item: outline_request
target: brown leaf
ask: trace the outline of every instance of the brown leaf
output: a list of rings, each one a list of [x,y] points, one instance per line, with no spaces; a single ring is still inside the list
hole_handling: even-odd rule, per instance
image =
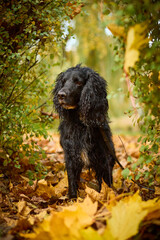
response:
[[[66,193],[68,186],[68,184],[67,173],[65,173],[64,178],[60,180],[60,181],[54,188],[55,195],[59,198]]]
[[[22,216],[27,216],[30,212],[32,209],[31,209],[27,206],[27,202],[25,201],[19,201],[17,204],[18,209],[18,213]]]
[[[46,182],[43,178],[42,180],[39,180],[38,183],[38,187],[35,193],[39,196],[43,197],[44,199],[48,199],[52,197],[53,196],[55,197],[56,196],[54,188],[52,185],[47,183],[47,180]]]
[[[31,229],[32,225],[31,224],[28,220],[29,219],[24,219],[25,218],[18,220],[18,221],[15,227],[11,229],[11,233],[14,234],[12,233],[17,233],[22,232],[22,231]]]

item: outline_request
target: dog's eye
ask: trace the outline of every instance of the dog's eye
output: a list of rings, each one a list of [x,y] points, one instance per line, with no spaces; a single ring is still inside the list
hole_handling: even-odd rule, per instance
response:
[[[65,77],[64,79],[63,77],[62,83],[64,84],[66,81]]]
[[[82,86],[82,82],[78,81],[76,83],[78,86]]]
[[[82,86],[83,82],[82,84],[82,80],[81,82],[77,77],[76,79],[75,77],[74,82],[77,84],[75,85]]]

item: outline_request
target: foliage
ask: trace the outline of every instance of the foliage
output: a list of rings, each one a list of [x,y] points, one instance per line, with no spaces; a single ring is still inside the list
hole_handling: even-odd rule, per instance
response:
[[[75,39],[75,46],[72,50],[72,48],[66,52],[66,56],[69,61],[71,65],[76,65],[77,63],[81,63],[97,71],[107,80],[108,86],[108,92],[109,106],[110,116],[121,116],[128,106],[129,105],[128,96],[126,97],[127,88],[123,78],[122,77],[122,70],[119,66],[119,61],[116,55],[114,58],[114,51],[113,49],[116,43],[116,39],[112,36],[105,33],[106,25],[103,21],[103,18],[101,14],[101,5],[100,0],[97,4],[96,1],[88,0],[83,8],[83,15],[81,14],[77,15],[73,22],[73,32]],[[121,108],[117,108],[117,101],[121,104]]]
[[[149,214],[153,215],[154,212],[159,210],[159,202],[156,202],[156,199],[143,202],[137,192],[135,195],[127,197],[121,200],[114,205],[106,204],[105,207],[109,210],[107,220],[107,226],[102,234],[100,234],[94,230],[91,226],[95,222],[96,217],[98,202],[93,203],[91,199],[87,196],[83,203],[79,202],[75,203],[71,206],[63,208],[61,212],[52,212],[50,216],[45,219],[38,227],[34,229],[34,233],[20,235],[28,239],[42,239],[46,240],[53,239],[81,239],[85,240],[90,239],[122,240],[128,239],[133,236],[137,234],[139,225],[144,219]]]
[[[97,193],[98,182],[95,181],[95,171],[85,169],[81,174],[79,186],[78,200],[69,200],[67,196],[68,188],[67,174],[65,169],[64,156],[59,141],[59,135],[54,133],[52,142],[47,139],[37,138],[37,143],[50,154],[43,160],[43,164],[47,167],[48,173],[43,179],[33,181],[33,186],[29,185],[29,179],[24,174],[21,169],[14,168],[9,178],[3,178],[0,173],[0,204],[1,208],[0,221],[0,238],[5,239],[12,238],[17,240],[22,238],[29,239],[84,239],[88,240],[93,239],[99,240],[106,239],[117,239],[121,240],[130,239],[159,239],[160,235],[159,228],[160,223],[159,219],[160,215],[160,208],[159,189],[157,188],[155,193],[151,192],[147,189],[141,189],[134,183],[129,180],[123,180],[121,174],[121,169],[118,164],[115,165],[113,173],[113,182],[114,190],[110,188],[103,182],[101,191]],[[137,137],[125,136],[121,136],[126,147],[126,151],[132,156],[136,163],[139,153],[137,141]],[[118,137],[113,136],[118,155],[122,164],[130,170],[132,166],[125,158],[125,152],[122,145],[118,140]],[[26,161],[25,168],[29,167]],[[137,172],[141,169],[137,168]]]
[[[139,113],[135,117],[144,135],[138,140],[144,145],[140,147],[141,155],[137,163],[134,168],[138,165],[142,168],[146,164],[145,170],[140,173],[140,171],[136,177],[137,181],[143,174],[148,181],[152,185],[159,175],[160,171],[158,167],[160,161],[158,152],[160,140],[159,134],[160,128],[160,97],[159,93],[160,87],[160,49],[159,45],[160,29],[159,15],[160,11],[160,2],[151,0],[137,1],[128,1],[115,0],[111,1],[105,1],[105,9],[104,13],[106,16],[106,23],[111,31],[117,36],[118,36],[120,44],[116,53],[124,62],[124,71],[126,75],[126,79],[129,77],[134,86],[133,93],[137,103],[135,111]],[[134,112],[130,112],[131,116]]]
[[[15,167],[20,168],[19,160],[25,156],[29,158],[32,165],[35,163],[35,159],[39,157],[40,150],[32,139],[32,137],[41,135],[47,137],[46,125],[44,117],[39,114],[39,110],[45,103],[48,98],[49,93],[46,89],[52,90],[46,78],[46,73],[49,66],[45,64],[44,59],[49,52],[53,66],[56,62],[52,59],[60,52],[61,45],[65,43],[65,39],[64,30],[66,21],[70,20],[70,16],[77,14],[76,9],[77,4],[73,1],[64,1],[56,0],[52,1],[48,0],[44,1],[39,0],[5,1],[1,1],[0,10],[1,15],[0,28],[0,86],[0,97],[1,101],[0,106],[0,156],[4,165],[10,164]],[[41,166],[38,163],[35,167],[36,171],[40,171]],[[30,138],[30,143],[25,141]]]

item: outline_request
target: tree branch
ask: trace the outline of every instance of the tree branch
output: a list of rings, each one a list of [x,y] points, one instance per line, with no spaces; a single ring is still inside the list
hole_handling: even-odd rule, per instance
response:
[[[45,73],[45,71],[41,73],[38,77],[33,79],[20,93],[12,100],[12,104],[14,104],[16,99],[21,95],[24,93],[22,92],[25,92],[34,82],[35,81],[43,74]],[[9,104],[8,103],[8,105],[9,105]]]
[[[125,69],[124,68],[126,82],[127,84],[128,90],[130,95],[131,103],[135,112],[136,115],[138,115],[137,107],[136,106],[135,99],[132,92],[131,87],[131,83],[128,75]]]

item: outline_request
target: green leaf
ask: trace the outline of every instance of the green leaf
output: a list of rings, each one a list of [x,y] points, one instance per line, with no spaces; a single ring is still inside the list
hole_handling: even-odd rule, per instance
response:
[[[132,166],[132,170],[134,171],[137,167],[137,163],[134,163]]]
[[[127,168],[126,168],[122,171],[122,175],[126,180],[129,175],[130,173],[130,170]]]
[[[50,59],[52,60],[54,58],[54,54],[50,54]]]
[[[132,157],[130,156],[128,156],[127,160],[128,162],[132,162]]]

